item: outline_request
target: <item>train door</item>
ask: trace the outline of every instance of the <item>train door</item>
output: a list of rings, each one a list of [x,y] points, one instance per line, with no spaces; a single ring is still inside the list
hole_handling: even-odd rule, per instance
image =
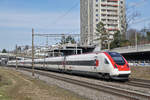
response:
[[[99,72],[103,70],[103,61],[102,57],[103,59],[102,55],[97,55],[94,57],[95,61],[95,66],[92,68],[94,68],[93,71],[95,72]]]
[[[109,73],[110,68],[110,64],[107,58],[104,57],[103,59],[104,61],[103,68],[105,73]]]
[[[46,58],[47,57],[44,57],[43,64],[43,68],[47,67]]]
[[[99,65],[97,69],[99,70],[97,71],[103,72],[104,68],[103,70],[104,60],[102,55],[100,55],[98,56],[99,64]]]
[[[66,56],[64,56],[62,62],[62,68],[65,72],[66,68]]]
[[[99,63],[98,57],[96,56],[94,56],[93,65],[92,67],[91,65],[91,70],[94,70],[92,71],[97,72]]]

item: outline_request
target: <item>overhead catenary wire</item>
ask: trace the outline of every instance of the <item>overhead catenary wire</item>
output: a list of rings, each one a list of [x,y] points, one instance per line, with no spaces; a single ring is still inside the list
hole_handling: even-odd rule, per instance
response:
[[[81,3],[77,0],[77,1],[74,5],[61,15],[56,18],[56,20],[52,21],[51,24],[57,24],[59,22],[66,16],[74,9]],[[35,36],[40,36],[48,38],[56,38],[54,39],[59,38],[60,38],[64,35],[62,34],[51,34],[47,33],[49,34],[45,34],[41,33],[43,34],[39,33],[41,34],[36,33]],[[71,36],[76,37],[80,35],[81,34],[64,34],[65,36],[68,35],[66,36]],[[72,0],[74,1],[76,0]],[[71,31],[70,33],[72,33]],[[48,40],[46,41],[48,42]],[[67,31],[67,33],[68,33],[68,32]],[[47,44],[48,44],[49,43],[47,43]]]
[[[141,19],[135,22],[132,22],[131,25],[143,23],[143,22],[148,21],[150,20],[150,18],[144,18],[146,19]]]
[[[139,1],[130,3],[129,8],[127,6],[126,10],[127,8],[127,16],[130,17],[132,17],[130,19],[134,16],[130,16],[134,13],[132,12],[136,12],[134,10],[129,10],[132,9],[138,10],[136,9],[145,5],[143,4],[145,4],[149,1],[147,0],[141,0]],[[140,21],[136,22],[131,22],[131,26],[133,24],[139,23],[142,23],[142,21],[138,22]],[[137,12],[134,14],[137,14],[137,16],[140,16],[140,13]],[[148,19],[141,19],[145,21]]]
[[[140,1],[132,3],[130,5],[136,8],[143,6],[143,4],[144,4],[149,0],[140,0]]]
[[[66,16],[75,8],[80,4],[80,2],[76,2],[76,3],[63,14],[57,17],[56,20],[53,21],[52,24],[57,24],[59,20],[60,21],[61,20]]]

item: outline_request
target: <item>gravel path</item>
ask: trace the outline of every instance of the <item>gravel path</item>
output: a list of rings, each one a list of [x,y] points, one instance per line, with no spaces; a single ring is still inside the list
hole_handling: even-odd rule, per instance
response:
[[[99,84],[103,85],[107,85],[115,87],[117,87],[130,90],[137,91],[145,93],[150,93],[150,88],[145,88],[133,86],[126,85],[125,83],[121,82],[109,82],[103,81],[96,79],[92,78],[94,79],[90,78],[88,78],[79,76],[75,76],[66,74],[63,74],[52,72],[46,72],[49,73],[56,75],[62,76],[63,75],[65,77],[66,77],[78,80],[85,81],[91,83],[98,84],[99,86]]]
[[[66,89],[79,95],[92,100],[127,100],[120,97],[117,97],[117,96],[106,93],[101,92],[80,86],[72,84],[62,81],[51,78],[44,76],[36,74],[35,76],[36,78],[44,81],[49,84],[56,85],[62,88]],[[67,75],[68,74],[62,74],[51,72],[46,72],[49,73],[62,76],[63,75],[63,76],[71,78],[88,82],[91,82],[95,84],[102,84],[114,86],[123,88],[132,90],[136,91],[147,92],[145,93],[150,93],[150,89],[142,89],[144,88],[130,86],[118,83],[111,82],[107,82],[94,79],[90,79],[82,77]],[[22,72],[22,73],[31,77],[32,77],[31,73],[26,71],[20,70],[17,71]]]
[[[36,74],[35,77],[48,83],[49,84],[56,85],[60,87],[68,90],[75,93],[88,99],[95,100],[123,100],[122,98],[119,98],[115,96],[105,93],[93,90],[80,86],[72,84],[62,81],[51,78],[44,76]],[[27,75],[31,76],[31,73],[30,72],[22,71],[21,71],[22,73]],[[123,99],[125,100],[127,99]]]

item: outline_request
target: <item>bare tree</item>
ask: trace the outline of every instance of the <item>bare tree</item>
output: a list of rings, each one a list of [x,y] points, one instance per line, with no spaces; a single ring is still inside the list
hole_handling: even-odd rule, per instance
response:
[[[121,26],[123,30],[122,29],[123,34],[127,39],[128,35],[127,32],[129,29],[131,24],[140,17],[140,14],[137,10],[136,11],[134,6],[131,6],[127,5],[126,8],[122,9],[125,11],[125,16],[123,16],[123,19],[122,17],[121,22],[122,26]]]
[[[127,10],[126,14],[127,12],[126,17],[126,30],[128,30],[130,26],[130,24],[132,24],[140,15],[141,14],[137,11],[135,11],[131,12]],[[129,14],[129,12],[130,12],[130,13]]]

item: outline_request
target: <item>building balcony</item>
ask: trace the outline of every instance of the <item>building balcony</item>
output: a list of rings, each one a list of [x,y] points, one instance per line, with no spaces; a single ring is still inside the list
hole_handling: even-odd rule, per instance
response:
[[[113,7],[105,6],[101,6],[101,9],[107,9],[114,10],[118,10],[118,7]]]

